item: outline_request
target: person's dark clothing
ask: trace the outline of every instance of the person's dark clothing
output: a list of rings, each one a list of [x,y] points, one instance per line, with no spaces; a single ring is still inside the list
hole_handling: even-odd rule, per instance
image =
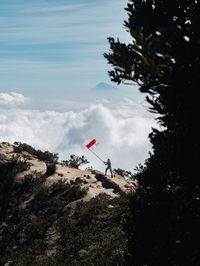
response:
[[[111,162],[108,158],[107,162],[103,162],[106,164],[104,165],[108,165],[107,166],[105,170],[105,177],[107,174],[108,169],[109,170],[111,174],[111,177],[113,177],[112,169],[111,164]]]

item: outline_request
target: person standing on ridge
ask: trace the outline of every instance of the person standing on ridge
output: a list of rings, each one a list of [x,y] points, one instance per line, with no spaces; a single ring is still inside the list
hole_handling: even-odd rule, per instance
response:
[[[111,163],[110,159],[108,159],[106,160],[108,161],[103,163],[108,166],[106,167],[105,172],[105,177],[107,175],[107,171],[110,170],[111,176],[112,178],[113,176],[112,170]]]

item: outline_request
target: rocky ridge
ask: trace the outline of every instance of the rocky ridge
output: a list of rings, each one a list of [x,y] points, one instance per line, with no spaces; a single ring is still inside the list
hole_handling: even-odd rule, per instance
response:
[[[54,183],[60,180],[67,182],[65,183],[76,182],[80,181],[80,186],[86,190],[87,192],[83,199],[84,200],[89,200],[94,197],[95,197],[101,193],[104,193],[112,198],[119,196],[121,192],[129,193],[134,191],[137,186],[135,182],[131,180],[128,180],[123,177],[119,175],[115,175],[112,179],[110,176],[104,176],[101,172],[94,170],[83,170],[67,167],[60,163],[56,163],[55,172],[47,177],[44,183],[45,186],[50,186]],[[35,175],[35,178],[40,178],[46,174],[47,168],[47,163],[39,159],[35,156],[31,154],[26,151],[16,152],[14,145],[7,143],[0,143],[0,164],[4,164],[16,160],[21,163],[25,163],[29,166],[24,170],[16,174],[15,179],[16,182],[21,182],[26,176],[31,175]]]
[[[83,170],[67,167],[57,161],[57,155],[37,150],[26,144],[17,144],[12,145],[4,142],[0,144],[0,248],[1,252],[0,265],[18,265],[22,266],[40,265],[44,266],[55,265],[124,265],[124,252],[127,252],[127,240],[126,227],[129,210],[128,206],[129,193],[134,193],[137,186],[132,180],[127,180],[118,174],[112,178],[92,169]]]

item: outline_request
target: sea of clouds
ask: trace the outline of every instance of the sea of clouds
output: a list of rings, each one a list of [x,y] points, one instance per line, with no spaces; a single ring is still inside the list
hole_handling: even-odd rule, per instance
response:
[[[11,143],[17,141],[24,142],[31,145],[36,149],[47,150],[59,153],[60,160],[68,159],[71,154],[83,155],[91,162],[86,167],[94,166],[92,167],[103,171],[105,167],[102,162],[89,151],[85,146],[89,141],[95,138],[99,144],[94,151],[104,160],[111,159],[113,168],[120,168],[132,171],[139,163],[143,163],[151,149],[151,145],[149,141],[148,136],[151,131],[152,127],[157,127],[154,116],[148,112],[144,106],[129,99],[123,99],[117,104],[103,99],[87,105],[80,110],[67,111],[63,112],[53,111],[42,111],[30,109],[22,109],[19,103],[21,98],[25,101],[21,95],[9,95],[17,98],[14,106],[14,100],[9,101],[8,95],[0,95],[0,141],[7,141]],[[4,106],[6,102],[9,103],[9,108]]]

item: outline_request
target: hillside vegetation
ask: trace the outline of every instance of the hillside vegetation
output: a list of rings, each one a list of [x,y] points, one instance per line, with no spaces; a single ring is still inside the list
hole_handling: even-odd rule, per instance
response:
[[[70,168],[59,164],[55,155],[47,152],[43,153],[39,150],[38,152],[28,145],[18,143],[14,146],[7,143],[2,143],[0,149],[0,248],[1,252],[0,265],[35,265],[126,265],[125,256],[127,252],[127,235],[126,231],[128,212],[128,197],[121,184],[114,183],[100,173],[95,173],[88,175],[89,172]],[[90,188],[85,181],[92,179],[89,184],[96,185],[96,194],[90,194]],[[48,168],[49,164],[55,164],[54,171],[50,174]],[[129,190],[132,183],[132,192],[134,187],[132,182],[124,181],[129,188]],[[62,175],[58,176],[58,170],[60,166],[64,170]],[[42,169],[46,165],[45,171]],[[69,175],[64,175],[66,171]],[[108,189],[108,193],[103,193]]]

